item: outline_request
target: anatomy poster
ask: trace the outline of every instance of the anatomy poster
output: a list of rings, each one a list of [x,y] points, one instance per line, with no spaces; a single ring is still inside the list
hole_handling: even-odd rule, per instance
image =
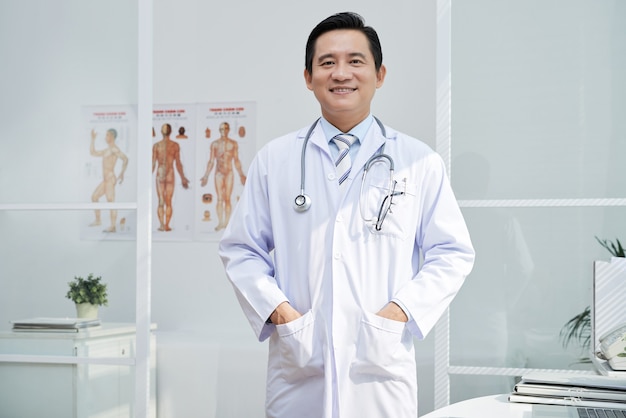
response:
[[[197,187],[194,176],[195,150],[197,138],[195,127],[195,105],[173,104],[171,105],[153,105],[153,128],[152,165],[153,177],[152,206],[153,210],[152,219],[152,234],[153,240],[193,240],[194,196],[194,191]]]
[[[134,141],[136,137],[137,117],[135,108],[131,106],[87,106],[82,108],[82,120],[81,135],[77,142],[79,148],[81,180],[80,192],[86,202],[115,204],[136,202],[136,145]],[[135,210],[113,208],[80,212],[80,234],[82,239],[106,240],[111,239],[135,239],[136,219]]]
[[[229,221],[231,213],[240,198],[245,183],[247,170],[256,150],[256,107],[254,102],[228,102],[224,103],[205,103],[197,105],[196,183],[194,187],[195,209],[195,240],[218,240]]]
[[[91,106],[83,108],[83,127],[79,144],[81,157],[82,193],[85,202],[118,204],[116,208],[107,208],[91,211],[81,211],[81,239],[136,239],[136,210],[123,208],[135,206],[137,197],[136,182],[138,157],[152,162],[152,237],[154,241],[215,241],[219,240],[241,195],[249,166],[256,152],[256,102],[215,102],[215,103],[163,104],[154,105],[151,136],[141,136],[146,139],[151,138],[152,147],[150,155],[137,156],[137,110],[131,106]]]

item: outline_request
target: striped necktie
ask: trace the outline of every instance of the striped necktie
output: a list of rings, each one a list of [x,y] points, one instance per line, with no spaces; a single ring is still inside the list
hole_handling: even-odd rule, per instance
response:
[[[335,163],[340,186],[346,179],[347,179],[351,169],[351,159],[349,153],[349,148],[357,139],[357,137],[351,134],[339,134],[332,138],[332,140],[339,148],[339,153]]]

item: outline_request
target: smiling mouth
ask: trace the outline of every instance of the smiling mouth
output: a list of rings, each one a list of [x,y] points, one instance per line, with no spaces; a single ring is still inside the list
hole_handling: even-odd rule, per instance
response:
[[[330,91],[334,93],[349,93],[353,92],[357,90],[356,88],[338,87],[334,88],[331,88]]]

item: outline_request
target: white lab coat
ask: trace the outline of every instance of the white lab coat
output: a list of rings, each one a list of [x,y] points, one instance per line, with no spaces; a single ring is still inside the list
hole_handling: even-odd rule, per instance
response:
[[[294,211],[293,202],[300,190],[301,149],[308,127],[270,142],[260,150],[250,167],[244,191],[220,243],[220,254],[241,306],[259,340],[270,339],[266,395],[267,417],[355,418],[372,417],[415,418],[417,414],[417,387],[413,337],[422,338],[429,332],[454,297],[473,265],[474,253],[466,226],[446,176],[442,159],[422,142],[386,127],[387,140],[374,122],[361,144],[344,191],[340,190],[328,143],[318,122],[307,145],[305,190],[312,200],[311,208],[302,214]],[[380,233],[375,233],[363,220],[358,206],[363,165],[383,145],[395,164],[394,177],[406,194],[397,197]],[[275,308],[286,300],[304,316],[290,323],[276,326],[265,322]],[[393,299],[411,316],[407,324],[374,315]]]

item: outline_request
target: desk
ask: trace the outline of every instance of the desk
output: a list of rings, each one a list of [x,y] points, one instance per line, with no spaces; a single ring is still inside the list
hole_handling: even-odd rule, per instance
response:
[[[134,409],[134,382],[135,324],[123,324],[103,323],[101,327],[73,332],[54,333],[50,332],[0,332],[0,354],[10,356],[22,356],[24,360],[0,362],[0,416],[28,418],[53,417],[74,418],[95,417],[132,417]],[[156,342],[153,334],[150,345],[152,366],[151,381],[152,416],[155,416],[155,396]],[[110,363],[94,364],[69,362],[73,358],[85,358],[91,360],[112,359]]]
[[[422,418],[446,418],[450,417],[469,418],[523,418],[529,414],[532,410],[532,404],[514,403],[508,403],[508,394],[499,394],[471,399],[452,404],[434,411],[421,417]]]

